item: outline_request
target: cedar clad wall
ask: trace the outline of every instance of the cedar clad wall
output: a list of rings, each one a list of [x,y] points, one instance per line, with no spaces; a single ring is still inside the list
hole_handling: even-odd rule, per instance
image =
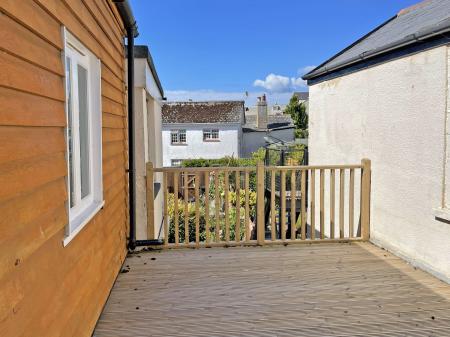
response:
[[[113,4],[108,0],[0,0],[0,29],[0,336],[90,336],[107,296],[126,254],[127,208],[125,83],[123,37],[123,25]],[[105,206],[65,248],[62,244],[68,219],[66,207],[67,193],[66,182],[67,168],[65,156],[66,148],[64,130],[66,123],[65,113],[64,70],[61,54],[64,44],[61,31],[62,24],[101,60],[103,125],[103,192]]]

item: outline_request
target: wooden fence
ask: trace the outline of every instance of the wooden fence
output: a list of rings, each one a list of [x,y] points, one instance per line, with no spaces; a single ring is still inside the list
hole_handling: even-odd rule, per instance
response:
[[[302,243],[364,241],[369,240],[370,208],[370,190],[371,168],[370,160],[364,159],[358,165],[298,166],[264,166],[262,162],[255,167],[153,168],[151,163],[147,163],[147,195],[148,225],[154,226],[154,212],[163,212],[163,230],[164,246],[169,248],[182,247],[203,247]],[[163,174],[163,183],[159,193],[163,193],[163,207],[154,204],[154,174]]]

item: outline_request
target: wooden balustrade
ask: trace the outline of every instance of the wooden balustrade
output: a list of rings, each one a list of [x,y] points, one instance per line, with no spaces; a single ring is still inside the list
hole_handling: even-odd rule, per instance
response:
[[[370,161],[364,158],[359,165],[289,166],[265,166],[261,163],[254,167],[154,168],[150,162],[147,167],[147,192],[148,226],[154,228],[154,212],[163,212],[164,247],[187,247],[255,245],[369,240],[370,229]],[[163,173],[163,205],[159,206],[154,204],[153,176],[157,173]]]

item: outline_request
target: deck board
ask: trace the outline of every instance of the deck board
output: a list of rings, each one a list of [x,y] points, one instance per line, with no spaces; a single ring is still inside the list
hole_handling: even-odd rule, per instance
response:
[[[124,266],[129,272],[120,274],[94,332],[94,337],[159,336],[400,336],[450,336],[450,286],[426,273],[415,268],[389,253],[368,243],[260,247],[193,249],[146,252],[129,255]]]

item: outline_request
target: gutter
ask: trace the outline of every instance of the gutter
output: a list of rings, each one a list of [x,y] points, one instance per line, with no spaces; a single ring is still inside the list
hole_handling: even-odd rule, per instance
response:
[[[335,71],[351,65],[397,49],[417,43],[437,35],[443,35],[450,32],[450,18],[447,18],[436,25],[427,28],[414,34],[411,34],[401,39],[381,47],[371,50],[362,53],[349,59],[339,62],[330,68],[326,66],[320,71],[313,70],[302,77],[305,80],[309,80]],[[325,63],[329,62],[344,52],[352,47],[367,36],[366,36],[333,57]],[[317,68],[323,67],[322,65]]]

